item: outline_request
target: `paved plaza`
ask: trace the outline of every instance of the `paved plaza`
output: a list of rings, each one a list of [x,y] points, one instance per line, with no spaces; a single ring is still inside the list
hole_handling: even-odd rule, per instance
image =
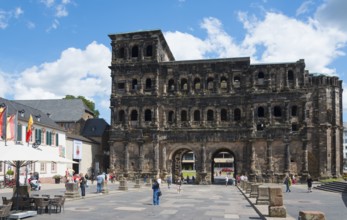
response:
[[[169,190],[165,184],[161,188],[163,192],[159,206],[152,206],[152,191],[150,187],[143,186],[139,189],[134,188],[133,183],[129,183],[129,191],[118,191],[118,183],[109,184],[109,194],[100,195],[95,193],[95,183],[87,189],[87,195],[85,199],[68,199],[65,204],[65,210],[60,213],[44,214],[29,218],[32,219],[48,219],[52,220],[59,219],[76,219],[80,218],[87,219],[127,219],[131,220],[146,219],[170,219],[199,220],[238,219],[265,219],[262,212],[248,200],[238,188],[234,186],[214,185],[183,185],[183,191],[178,195],[175,184]],[[346,219],[347,213],[346,202],[347,204],[347,197],[337,193],[332,193],[320,191],[315,191],[307,194],[305,185],[294,185],[291,193],[284,193],[284,202],[288,215],[287,219],[297,219],[300,210],[316,210],[325,212],[327,219],[339,220]],[[52,195],[65,193],[64,184],[46,184],[39,193]],[[0,189],[1,195],[10,197],[10,189]]]

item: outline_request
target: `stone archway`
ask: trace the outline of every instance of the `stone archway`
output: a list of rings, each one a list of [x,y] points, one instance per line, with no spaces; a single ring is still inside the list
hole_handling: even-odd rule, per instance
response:
[[[235,154],[231,151],[227,149],[220,149],[218,150],[212,154],[211,163],[211,183],[214,184],[218,184],[225,183],[225,177],[228,176],[229,178],[229,183],[231,178],[231,177],[235,178],[237,174],[237,169],[235,157]]]
[[[180,177],[186,179],[188,175],[190,179],[191,179],[193,175],[195,179],[195,175],[189,174],[190,173],[196,173],[195,170],[195,157],[194,152],[190,149],[186,148],[182,148],[174,152],[172,158],[172,179],[174,183],[176,183],[178,178]],[[192,171],[193,172],[188,172],[188,171]]]

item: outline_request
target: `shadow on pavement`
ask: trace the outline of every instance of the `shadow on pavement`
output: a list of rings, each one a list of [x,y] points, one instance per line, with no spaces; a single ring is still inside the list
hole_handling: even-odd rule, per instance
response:
[[[341,196],[342,194],[342,199],[344,203],[345,207],[347,207],[347,193],[342,193]]]

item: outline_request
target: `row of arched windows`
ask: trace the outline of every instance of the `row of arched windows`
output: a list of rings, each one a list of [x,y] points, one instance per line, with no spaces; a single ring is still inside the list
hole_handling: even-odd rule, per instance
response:
[[[117,56],[116,57],[121,59],[132,58],[136,58],[140,56],[140,47],[137,45],[133,45],[129,51],[130,53],[128,57],[127,53],[128,55],[128,50],[126,47],[122,47],[120,48],[116,51]],[[153,56],[153,47],[152,45],[148,45],[144,47],[143,54],[145,57],[149,57]]]
[[[235,108],[232,112],[232,116],[229,120],[228,109],[222,108],[219,113],[220,115],[219,121],[229,121],[227,120],[240,121],[241,119],[241,111],[239,108]],[[210,122],[215,121],[216,118],[215,111],[211,109],[207,110],[205,115],[206,121]],[[153,111],[150,109],[145,109],[144,114],[144,122],[148,122],[152,121],[153,117]],[[194,110],[192,116],[192,121],[201,121],[203,116],[200,110]],[[175,122],[176,117],[175,111],[171,110],[167,112],[167,122],[171,123]],[[184,122],[185,121],[189,121],[189,112],[186,110],[180,110],[180,121]],[[282,117],[282,110],[280,106],[273,106],[273,117]],[[139,117],[138,110],[134,109],[130,113],[130,121],[138,121]],[[260,118],[265,117],[265,108],[261,106],[257,108],[257,117]],[[124,110],[120,110],[118,113],[118,122],[125,122],[125,116],[126,114]],[[298,116],[298,111],[297,106],[291,106],[291,116],[295,117]]]
[[[167,92],[171,92],[176,90],[187,91],[190,89],[197,90],[201,90],[204,89],[214,91],[218,83],[221,90],[228,90],[228,84],[227,77],[223,76],[217,81],[212,77],[208,77],[204,84],[201,79],[202,78],[196,77],[192,80],[192,84],[190,88],[188,78],[182,78],[177,82],[172,78],[168,80],[167,85]],[[146,78],[144,85],[144,90],[149,90],[153,88],[154,81],[150,78]],[[232,83],[234,87],[239,88],[241,79],[240,75],[234,75]],[[131,90],[135,90],[139,89],[139,80],[135,78],[131,80]],[[264,72],[258,72],[258,84],[263,84],[264,76]],[[125,82],[120,82],[117,84],[118,90],[125,90]],[[289,70],[288,73],[288,80],[294,80],[294,75],[293,71]]]

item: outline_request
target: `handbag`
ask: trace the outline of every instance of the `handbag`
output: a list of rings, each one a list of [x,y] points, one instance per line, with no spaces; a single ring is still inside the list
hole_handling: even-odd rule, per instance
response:
[[[158,191],[158,196],[162,196],[162,192],[160,191]]]

